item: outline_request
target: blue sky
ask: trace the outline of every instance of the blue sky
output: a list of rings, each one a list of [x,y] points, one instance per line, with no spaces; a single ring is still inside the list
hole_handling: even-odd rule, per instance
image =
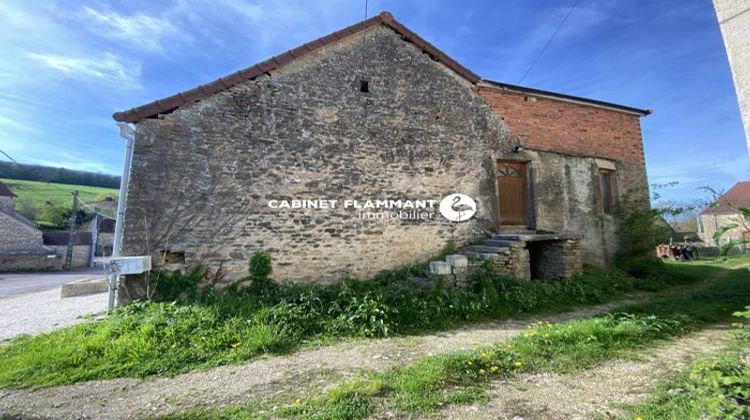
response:
[[[4,0],[0,5],[0,148],[20,161],[119,174],[125,146],[117,134],[110,114],[211,81],[364,18],[364,0],[248,1],[235,0],[113,1],[52,1]],[[681,182],[663,193],[668,198],[690,198],[703,195],[697,188],[707,185],[725,189],[742,179],[750,179],[750,163],[724,47],[710,0],[657,1],[643,0],[581,0],[560,32],[522,84],[529,86],[655,110],[642,123],[650,183]],[[575,0],[494,1],[490,0],[436,1],[370,0],[370,15],[388,9],[397,19],[484,78],[516,84]]]

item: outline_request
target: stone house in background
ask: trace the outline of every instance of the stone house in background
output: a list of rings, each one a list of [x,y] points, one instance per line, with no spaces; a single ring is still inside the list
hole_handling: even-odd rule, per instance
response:
[[[73,255],[71,263],[72,268],[79,268],[93,266],[92,262],[93,255],[91,251],[92,249],[93,237],[92,232],[81,231],[83,232],[73,232],[72,244],[73,246]],[[67,231],[44,231],[43,236],[44,244],[54,250],[60,260],[60,264],[58,268],[62,270],[67,251],[70,233]]]
[[[111,256],[113,249],[115,225],[116,221],[117,220],[105,217],[97,217],[95,219],[96,225],[91,227],[97,231],[96,239],[96,243],[95,256]]]
[[[165,261],[175,268],[200,264],[230,280],[246,275],[248,258],[259,249],[272,255],[275,279],[294,281],[334,281],[348,275],[363,279],[380,271],[427,259],[439,253],[449,242],[462,246],[494,232],[580,236],[584,262],[593,265],[608,265],[616,249],[615,201],[627,191],[648,197],[640,119],[651,111],[605,102],[482,79],[395,20],[388,12],[328,35],[246,69],[191,90],[113,115],[116,121],[136,124],[135,145],[124,220],[123,255],[152,255],[156,266]],[[439,200],[452,193],[462,193],[476,200],[476,215],[460,224],[439,216],[420,221],[362,217],[362,211],[340,205],[345,200]],[[339,200],[336,208],[277,208],[270,203],[297,200]],[[130,277],[125,284],[136,284],[138,279]]]
[[[750,208],[750,181],[743,181],[736,184],[714,203],[699,213],[698,218],[698,234],[703,242],[709,245],[713,245],[720,246],[734,240],[741,240],[750,241],[750,232],[747,228],[750,224],[750,220],[745,220],[736,208],[741,207]],[[717,229],[732,224],[739,225],[723,234],[720,243],[716,244],[713,237]]]
[[[0,182],[0,272],[21,271],[50,270],[56,269],[59,265],[59,260],[56,255],[55,250],[43,244],[43,232],[37,228],[37,225],[15,211],[15,200],[16,196],[4,183]]]

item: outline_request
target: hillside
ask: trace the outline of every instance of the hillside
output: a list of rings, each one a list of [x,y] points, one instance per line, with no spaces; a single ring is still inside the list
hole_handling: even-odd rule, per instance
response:
[[[12,192],[18,196],[16,200],[16,211],[43,226],[50,226],[59,225],[60,214],[70,209],[72,202],[72,192],[78,189],[80,199],[86,202],[105,200],[108,196],[116,201],[118,194],[118,190],[114,188],[107,188],[78,185],[64,184],[1,178],[0,180],[8,186]],[[106,215],[112,211],[104,211]]]
[[[65,168],[26,164],[21,164],[13,162],[0,161],[0,178],[45,182],[107,188],[119,188],[120,176],[76,170]]]

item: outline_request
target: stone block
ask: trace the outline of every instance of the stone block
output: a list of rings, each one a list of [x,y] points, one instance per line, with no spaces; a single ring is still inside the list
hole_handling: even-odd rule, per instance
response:
[[[458,254],[448,255],[446,258],[446,262],[452,266],[450,267],[457,268],[466,268],[469,264],[468,257],[464,255]]]
[[[452,269],[450,264],[444,261],[434,261],[429,263],[429,273],[432,275],[452,275]]]
[[[109,288],[108,282],[106,278],[87,278],[72,282],[63,284],[61,288],[61,298],[88,295],[107,292]]]

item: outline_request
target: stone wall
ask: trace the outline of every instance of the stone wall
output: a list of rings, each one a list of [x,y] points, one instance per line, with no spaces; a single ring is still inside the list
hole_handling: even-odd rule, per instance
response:
[[[553,241],[546,241],[532,242],[526,243],[530,258],[530,267],[531,277],[535,279],[554,280],[568,278],[581,272],[582,268],[582,254],[579,240],[557,240]]]
[[[530,257],[528,249],[524,248],[524,243],[520,242],[509,246],[508,251],[499,254],[490,260],[493,270],[497,273],[504,274],[518,278],[529,280],[531,279],[530,262]]]
[[[114,233],[99,232],[97,236],[97,241],[96,245],[97,247],[96,252],[96,256],[111,256],[113,248],[114,240]]]
[[[14,210],[15,206],[15,198],[11,196],[0,196],[0,209],[13,210]]]
[[[0,251],[18,251],[22,250],[35,249],[42,246],[42,232],[34,227],[3,211],[0,211]]]
[[[0,251],[0,272],[37,271],[53,271],[61,269],[64,261],[60,256],[55,254],[54,250],[47,250],[43,247],[35,250],[9,251]]]
[[[73,252],[72,267],[75,268],[88,267],[90,258],[91,249],[91,245],[75,245],[73,248]],[[55,253],[62,258],[63,264],[65,260],[67,251],[67,246],[61,245],[51,245],[50,248],[54,249]]]
[[[503,126],[468,83],[384,27],[368,29],[366,41],[360,34],[302,58],[271,74],[183,107],[159,119],[146,120],[138,124],[125,223],[123,250],[125,255],[152,254],[156,262],[159,250],[185,251],[185,265],[205,264],[211,272],[221,267],[228,281],[246,274],[247,260],[256,249],[272,254],[275,278],[299,281],[334,281],[344,276],[367,277],[379,271],[426,259],[438,253],[450,240],[460,245],[494,228],[496,204],[494,162],[510,146]],[[451,223],[439,216],[424,222],[360,219],[353,210],[296,210],[268,208],[269,199],[439,199],[452,192],[466,193],[477,201],[479,212],[469,223]],[[359,92],[359,79],[369,80],[369,93]],[[368,58],[365,69],[362,63],[363,53]]]
[[[698,235],[705,244],[710,245],[719,245],[715,243],[713,236],[717,230],[722,226],[726,226],[732,224],[737,224],[737,227],[729,230],[722,236],[720,246],[725,244],[732,240],[738,240],[743,239],[743,228],[739,214],[703,214],[698,216],[699,220],[698,227]],[[745,236],[750,238],[750,232],[746,232]],[[749,226],[750,221],[745,221]]]
[[[526,162],[528,168],[529,196],[529,227],[541,231],[578,235],[582,236],[582,245],[583,259],[587,265],[602,266],[612,264],[617,247],[617,225],[615,215],[605,214],[600,210],[600,203],[598,173],[599,169],[614,169],[618,195],[622,197],[626,195],[638,199],[648,198],[648,186],[644,164],[619,161],[612,161],[588,157],[572,156],[540,151],[526,150],[519,153],[507,154],[504,158]]]

